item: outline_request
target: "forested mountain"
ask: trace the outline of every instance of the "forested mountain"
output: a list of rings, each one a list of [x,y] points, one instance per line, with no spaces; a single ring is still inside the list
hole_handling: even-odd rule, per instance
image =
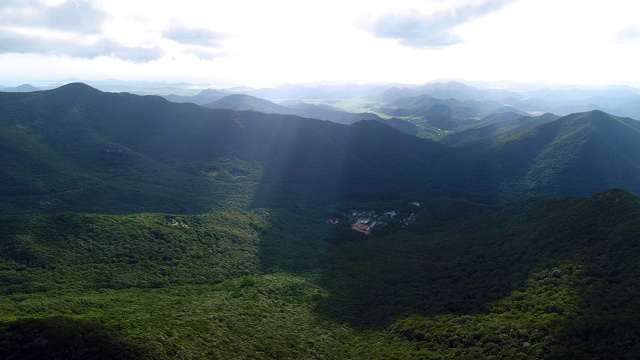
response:
[[[438,142],[402,133],[385,123],[411,124],[406,120],[362,120],[349,125],[292,115],[208,108],[189,103],[173,103],[160,97],[104,92],[78,82],[52,90],[23,93],[0,92],[0,290],[0,359],[346,358],[359,359],[465,358],[528,359],[633,358],[638,356],[640,249],[640,122],[599,111],[576,113],[561,117],[550,114],[531,116],[506,111],[491,101],[443,100],[423,95],[396,101],[415,116],[446,115],[458,129]],[[271,107],[265,100],[239,95],[237,104]],[[334,112],[329,106],[288,106]]]
[[[636,180],[640,174],[640,122],[632,119],[616,117],[599,111],[573,114],[503,138],[492,146],[489,153],[493,153],[499,167],[508,168],[513,177],[503,185],[512,190],[516,197],[521,197],[523,192],[533,194],[542,192],[552,195],[574,194],[587,195],[604,188],[619,187],[640,193]]]
[[[206,89],[201,91],[201,92],[194,96],[165,95],[164,98],[172,102],[181,103],[190,102],[198,105],[202,105],[210,103],[229,95],[229,94],[223,91],[216,90],[212,89]]]
[[[2,133],[3,168],[11,170],[1,173],[2,210],[6,213],[20,210],[43,211],[65,210],[115,213],[148,211],[199,212],[227,207],[243,208],[253,203],[277,203],[300,196],[311,202],[329,203],[337,199],[396,199],[425,198],[447,194],[491,202],[539,194],[568,195],[588,195],[606,188],[618,186],[639,193],[640,189],[637,181],[640,161],[638,122],[597,112],[575,114],[500,138],[492,143],[472,148],[454,148],[400,133],[376,121],[364,121],[349,126],[292,116],[207,109],[191,104],[174,104],[158,97],[105,93],[81,84],[71,84],[54,90],[20,94],[10,93],[0,94]]]
[[[450,98],[445,100],[435,98],[431,96],[423,94],[415,97],[403,98],[397,100],[388,106],[378,110],[390,116],[405,117],[418,117],[424,119],[429,126],[447,130],[455,130],[471,123],[483,117],[496,112],[515,111],[497,102],[480,100],[459,100],[454,98]]]
[[[440,139],[442,143],[453,145],[466,145],[491,141],[498,139],[509,134],[539,125],[548,122],[556,120],[559,116],[552,114],[545,114],[537,116],[525,116],[520,113],[510,112],[501,112],[491,114],[478,121],[467,126]]]
[[[405,358],[436,357],[451,359],[475,357],[554,359],[579,358],[627,358],[637,355],[640,306],[637,282],[640,260],[637,234],[640,227],[640,199],[615,188],[587,198],[539,198],[498,206],[481,205],[458,199],[439,198],[421,204],[416,223],[403,229],[398,222],[370,238],[350,230],[347,224],[330,227],[318,211],[286,212],[260,209],[188,216],[153,214],[119,215],[87,215],[73,214],[0,216],[0,292],[0,354],[4,359],[169,358]]]
[[[289,116],[207,109],[191,104],[173,104],[159,97],[104,93],[82,84],[71,84],[54,90],[23,95],[5,93],[0,101],[4,129],[2,133],[3,167],[12,171],[2,172],[2,203],[6,213],[18,210],[49,211],[59,210],[117,212],[161,211],[200,212],[228,206],[243,208],[254,202],[271,201],[299,192],[311,201],[331,202],[336,196],[393,197],[411,194],[412,184],[426,184],[437,176],[422,176],[448,152],[444,146],[403,134],[377,122],[358,123],[351,126]]]

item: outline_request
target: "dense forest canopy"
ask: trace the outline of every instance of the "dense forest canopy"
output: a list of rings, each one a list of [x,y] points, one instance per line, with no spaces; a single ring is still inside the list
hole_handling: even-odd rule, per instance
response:
[[[252,97],[224,98],[229,94],[209,93],[219,99],[209,107],[153,96],[103,92],[78,82],[52,90],[17,93],[0,92],[0,345],[0,357],[8,359],[237,358],[431,358],[558,359],[635,358],[640,352],[638,345],[640,304],[636,280],[640,274],[640,121],[595,110],[558,115],[532,115],[518,109],[497,107],[491,97],[514,95],[501,92],[483,93],[484,100],[437,98],[443,88],[429,87],[430,96],[399,88],[377,93],[377,113],[362,118],[329,106],[293,107],[337,118],[317,120]],[[222,108],[221,104],[260,106],[267,110]],[[457,86],[469,95],[473,90]]]

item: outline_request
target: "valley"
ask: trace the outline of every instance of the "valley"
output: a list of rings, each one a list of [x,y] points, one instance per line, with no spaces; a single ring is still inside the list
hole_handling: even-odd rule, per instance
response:
[[[47,90],[0,93],[0,357],[7,359],[141,359],[263,358],[346,359],[501,359],[634,358],[640,351],[637,340],[640,325],[640,266],[640,123],[633,110],[638,92],[626,89],[624,100],[613,101],[606,89],[594,90],[583,98],[560,101],[559,91],[518,92],[504,89],[482,89],[452,82],[410,87],[357,86],[255,89],[234,94],[209,89],[193,95],[142,95],[102,91],[78,82]],[[595,109],[585,99],[602,102]]]

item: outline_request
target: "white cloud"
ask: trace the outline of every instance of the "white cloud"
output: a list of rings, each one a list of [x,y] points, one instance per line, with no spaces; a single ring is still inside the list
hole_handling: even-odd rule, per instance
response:
[[[366,26],[367,30],[377,37],[395,39],[404,45],[419,48],[425,48],[447,46],[463,42],[462,38],[455,32],[455,28],[471,20],[491,14],[501,9],[514,1],[500,0],[484,0],[479,2],[463,3],[456,7],[429,13],[423,13],[415,9],[410,9],[397,13],[387,13],[373,20]]]
[[[222,81],[226,84],[260,86],[278,83],[320,80],[391,81],[419,83],[439,78],[467,78],[477,80],[511,80],[571,82],[640,81],[640,75],[631,64],[640,62],[638,48],[640,24],[634,4],[624,0],[593,1],[571,0],[393,0],[310,1],[288,0],[259,1],[255,0],[213,1],[187,0],[176,1],[128,0],[5,0],[0,3],[0,64],[7,74],[30,74],[24,63],[38,68],[39,73],[51,73],[50,78],[92,74],[98,78],[140,77],[171,80]]]
[[[0,28],[0,53],[29,54],[37,54],[59,56],[68,56],[72,58],[90,59],[100,57],[111,57],[136,63],[157,60],[162,56],[163,52],[157,45],[152,44],[145,46],[140,45],[132,46],[123,44],[114,39],[103,36],[103,26],[109,21],[109,15],[93,2],[89,1],[66,1],[51,3],[35,0],[10,1],[3,4],[0,8],[0,12],[4,20]]]
[[[37,36],[4,31],[0,31],[0,53],[31,54],[53,55],[57,56],[64,55],[74,58],[90,59],[103,56],[115,58],[136,63],[157,60],[164,54],[158,46],[146,47],[128,47],[117,43],[109,39],[102,39],[85,43],[73,38],[61,38]]]
[[[615,36],[616,40],[623,42],[634,42],[640,40],[640,25],[636,24],[625,28],[617,32]]]
[[[25,28],[43,28],[51,30],[63,31],[76,33],[91,34],[99,33],[102,25],[107,18],[107,14],[102,10],[95,6],[95,2],[86,2],[68,1],[52,5],[48,5],[46,2],[37,0],[25,0],[21,1],[11,0],[6,0],[0,8],[0,14],[3,20],[2,23],[3,27],[10,26]]]
[[[197,45],[217,48],[221,46],[221,42],[225,37],[225,35],[207,28],[174,27],[176,26],[165,29],[162,33],[162,36],[166,38],[182,44]]]

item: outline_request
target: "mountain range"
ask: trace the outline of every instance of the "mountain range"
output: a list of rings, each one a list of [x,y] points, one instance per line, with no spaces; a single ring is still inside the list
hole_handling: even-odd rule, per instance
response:
[[[293,97],[279,104],[255,96],[269,91],[238,94],[205,91],[196,105],[193,98],[103,92],[80,82],[53,89],[24,92],[0,92],[0,292],[0,359],[331,358],[475,358],[513,359],[634,358],[639,354],[640,306],[637,278],[640,274],[640,121],[595,109],[567,114],[525,112],[522,104],[535,102],[512,90],[482,90],[452,82],[421,87],[343,86],[332,97],[368,94],[364,103],[372,113],[350,113],[322,102],[312,104]],[[323,96],[321,90],[290,86],[275,91],[307,91],[304,97]],[[423,138],[426,127],[444,133],[438,140]],[[620,88],[618,94],[633,97],[633,93]]]
[[[139,96],[121,93],[104,93],[83,84],[70,84],[54,90],[26,93],[1,93],[2,131],[3,168],[12,170],[2,173],[2,207],[4,211],[60,209],[87,211],[117,207],[125,211],[161,211],[194,212],[217,208],[229,197],[246,196],[242,201],[229,201],[247,207],[252,201],[272,201],[295,194],[313,201],[328,202],[337,196],[355,199],[427,198],[442,194],[467,197],[490,202],[536,195],[588,195],[603,189],[618,186],[639,194],[640,158],[640,122],[596,111],[534,120],[522,129],[474,146],[452,146],[404,134],[378,121],[362,121],[349,125],[285,115],[203,108],[192,104],[175,104],[155,96]],[[87,197],[95,200],[88,202],[78,200]]]

